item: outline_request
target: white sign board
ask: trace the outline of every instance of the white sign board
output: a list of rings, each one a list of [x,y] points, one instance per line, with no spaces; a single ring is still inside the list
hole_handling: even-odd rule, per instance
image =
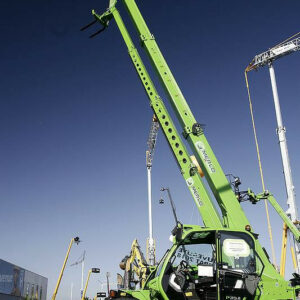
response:
[[[271,49],[272,53],[276,55],[279,55],[285,52],[293,50],[295,47],[296,49],[296,45],[292,43],[290,44],[288,44],[284,46],[273,49]]]
[[[239,257],[248,257],[250,254],[250,248],[248,244],[242,239],[225,239],[223,243],[223,247],[225,255],[232,257],[238,258]]]

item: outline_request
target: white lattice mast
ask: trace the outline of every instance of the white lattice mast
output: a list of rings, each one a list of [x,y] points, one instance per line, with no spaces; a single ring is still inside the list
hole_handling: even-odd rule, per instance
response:
[[[278,93],[274,67],[272,62],[282,57],[293,53],[300,50],[300,32],[285,41],[263,53],[256,55],[245,71],[247,72],[267,65],[269,66],[269,70],[271,82],[276,115],[277,123],[277,132],[281,154],[286,187],[287,195],[287,202],[288,208],[287,213],[291,220],[299,226],[298,213],[296,203],[296,196],[293,181],[288,150],[286,135],[286,129],[283,123]],[[297,264],[296,268],[299,274],[300,272],[300,248],[298,243],[294,242],[296,253],[296,262]],[[299,36],[293,39],[291,39],[296,36]]]
[[[77,261],[70,265],[71,266],[73,266],[81,264],[81,288],[80,290],[81,294],[81,298],[82,298],[84,287],[84,265],[86,253],[85,249],[83,253],[80,257],[79,257]]]
[[[260,67],[268,65],[274,61],[282,57],[290,54],[300,50],[300,37],[296,37],[298,38],[290,39],[290,38],[286,41],[281,43],[270,49],[269,50],[255,56],[251,63],[249,65],[246,70],[249,71],[254,69],[258,69]],[[298,32],[297,34],[293,36],[299,35],[299,33]]]
[[[148,149],[146,152],[147,180],[148,178],[148,201],[149,223],[149,237],[147,241],[147,260],[150,265],[154,265],[155,263],[155,241],[153,237],[153,233],[152,210],[152,194],[151,179],[151,175],[152,165],[155,147],[159,126],[159,124],[154,115],[153,117],[149,134],[148,141],[147,140]]]

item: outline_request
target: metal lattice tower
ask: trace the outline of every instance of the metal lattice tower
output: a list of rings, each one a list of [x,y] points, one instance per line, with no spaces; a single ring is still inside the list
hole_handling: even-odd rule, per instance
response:
[[[268,65],[274,61],[282,57],[290,54],[300,50],[300,37],[294,39],[287,42],[282,43],[260,54],[256,55],[252,61],[249,65],[246,70],[249,71],[263,66]]]
[[[155,117],[153,117],[150,130],[148,139],[147,143],[148,147],[146,160],[147,166],[147,168],[152,166],[152,164],[154,153],[157,137],[158,134],[159,124]]]
[[[146,164],[147,168],[148,188],[148,199],[149,221],[149,237],[147,241],[147,259],[150,265],[154,265],[155,263],[155,240],[153,239],[153,235],[152,212],[152,207],[151,178],[151,174],[152,164],[155,148],[158,132],[159,128],[159,124],[155,116],[153,116],[148,139],[147,143],[148,147],[148,149],[146,152]]]
[[[71,266],[75,266],[81,264],[81,290],[80,288],[81,294],[81,299],[82,297],[83,291],[84,285],[83,287],[84,283],[83,281],[84,277],[83,279],[84,273],[84,265],[85,261],[86,251],[84,250],[83,254],[79,257],[77,261],[70,265]]]

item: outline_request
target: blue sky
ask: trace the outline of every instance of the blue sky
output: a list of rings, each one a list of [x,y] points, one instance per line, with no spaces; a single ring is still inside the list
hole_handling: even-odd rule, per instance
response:
[[[88,294],[91,298],[99,288],[99,280],[104,281],[106,271],[110,271],[114,282],[119,262],[129,251],[132,240],[137,237],[144,249],[147,233],[147,195],[145,159],[146,142],[152,114],[142,87],[131,64],[124,44],[114,22],[106,32],[92,40],[88,39],[89,32],[81,33],[79,28],[91,21],[90,11],[94,8],[101,12],[105,10],[108,1],[77,0],[55,1],[13,0],[0,3],[0,28],[1,32],[0,63],[1,68],[0,93],[1,100],[0,119],[0,197],[1,201],[0,224],[2,228],[0,254],[1,258],[48,277],[48,299],[51,295],[70,239],[78,234],[84,242],[72,249],[69,262],[76,260],[85,249],[87,253],[86,267],[100,267],[103,273],[92,278]],[[299,1],[242,1],[234,1],[155,0],[137,2],[197,120],[206,124],[206,135],[225,172],[241,176],[244,188],[250,186],[256,193],[261,191],[260,181],[243,73],[244,69],[254,56],[299,31]],[[153,168],[154,232],[157,242],[158,258],[170,245],[168,239],[173,223],[170,207],[158,205],[160,186],[169,186],[175,200],[180,221],[188,223],[201,223],[191,197],[179,172],[164,137],[159,133]],[[286,199],[279,149],[275,132],[276,123],[268,72],[267,68],[249,74],[266,183],[284,208]],[[296,190],[300,185],[299,134],[299,53],[280,59],[275,65],[281,102]],[[260,233],[262,243],[270,251],[263,202],[255,206],[248,204],[243,205],[256,231]],[[79,295],[80,281],[80,267],[67,267],[57,299],[68,299],[72,281],[75,294]],[[271,214],[277,257],[279,262],[282,223],[271,208]],[[120,2],[120,11],[134,36],[134,30]]]

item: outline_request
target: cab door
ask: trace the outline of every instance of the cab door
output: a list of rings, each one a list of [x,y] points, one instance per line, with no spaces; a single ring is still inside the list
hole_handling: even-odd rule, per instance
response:
[[[260,278],[260,273],[256,270],[261,269],[261,262],[257,257],[254,247],[255,245],[254,241],[250,235],[246,233],[240,232],[219,231],[217,235],[217,275],[218,295],[220,300],[227,299],[231,297],[248,300],[253,299],[257,293],[258,285]]]

